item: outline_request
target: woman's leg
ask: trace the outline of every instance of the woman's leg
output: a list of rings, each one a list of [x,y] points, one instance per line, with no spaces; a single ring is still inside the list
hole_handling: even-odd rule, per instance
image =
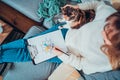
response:
[[[27,47],[26,39],[20,39],[6,44],[1,45],[0,48],[0,63],[5,62],[18,62],[31,61],[31,58],[28,50]],[[44,32],[40,34],[38,35],[40,35],[53,31],[58,29],[56,25],[55,27],[50,28],[52,29],[47,30]]]
[[[27,46],[25,42],[27,42],[23,39],[19,39],[21,40],[17,40],[6,44],[0,46],[0,63],[5,62],[17,62],[30,61],[31,59],[31,58],[26,46]]]
[[[14,49],[2,50],[0,56],[0,63],[5,62],[20,62],[31,61],[31,58],[29,53],[27,49],[25,48],[21,48],[17,49],[18,48]]]
[[[26,41],[24,39],[20,39],[6,44],[1,45],[2,50],[4,50],[8,49],[6,50],[11,49],[16,49],[17,47],[17,49],[21,48],[25,48],[26,46]]]
[[[1,64],[3,62],[19,62],[30,61],[31,59],[29,52],[27,48],[26,40],[25,39],[22,39],[18,40],[11,42],[7,44],[1,45],[0,48],[1,49],[0,52],[0,60]],[[49,32],[51,32],[57,30],[58,30],[58,26],[54,26],[54,27],[41,33],[41,34],[36,35],[36,36],[45,34]],[[53,59],[53,63],[55,61],[57,61]],[[64,32],[64,30],[62,30],[63,32]],[[66,31],[65,29],[65,33]]]

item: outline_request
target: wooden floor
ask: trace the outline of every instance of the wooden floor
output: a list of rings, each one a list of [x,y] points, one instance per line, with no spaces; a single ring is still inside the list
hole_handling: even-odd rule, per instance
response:
[[[2,77],[3,76],[0,76],[0,80],[3,80]]]

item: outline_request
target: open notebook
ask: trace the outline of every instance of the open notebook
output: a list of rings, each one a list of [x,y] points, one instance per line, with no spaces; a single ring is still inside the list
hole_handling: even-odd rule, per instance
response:
[[[44,61],[54,57],[57,56],[53,53],[52,52],[54,46],[58,47],[59,49],[66,53],[67,51],[67,49],[65,45],[64,38],[63,38],[61,30],[56,30],[58,31],[54,31],[46,34],[31,38],[27,40],[28,44],[28,49],[30,53],[31,57],[33,60],[34,64],[37,64]]]

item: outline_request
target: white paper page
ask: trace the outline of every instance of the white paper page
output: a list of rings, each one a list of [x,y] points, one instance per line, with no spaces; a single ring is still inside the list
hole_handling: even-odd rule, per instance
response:
[[[34,46],[36,46],[36,50],[38,51],[38,54],[35,53],[34,55],[36,55],[34,59],[35,64],[37,64],[41,62],[49,59],[56,56],[56,55],[52,53],[53,46],[55,46],[59,48],[61,50],[66,53],[67,51],[67,49],[62,35],[61,30],[57,30],[57,31],[52,32],[42,35],[32,38],[28,39],[28,44]],[[34,52],[36,52],[35,50]]]

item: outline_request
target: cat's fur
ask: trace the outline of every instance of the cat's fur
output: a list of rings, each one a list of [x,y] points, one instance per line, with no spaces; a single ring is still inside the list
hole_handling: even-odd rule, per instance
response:
[[[70,27],[71,25],[71,28],[75,28],[78,29],[79,28],[86,23],[87,23],[93,20],[95,16],[95,11],[93,10],[85,10],[75,9],[72,7],[68,6],[64,8],[62,8],[62,15],[64,16],[66,17],[64,17],[67,23],[67,25],[68,23]]]

